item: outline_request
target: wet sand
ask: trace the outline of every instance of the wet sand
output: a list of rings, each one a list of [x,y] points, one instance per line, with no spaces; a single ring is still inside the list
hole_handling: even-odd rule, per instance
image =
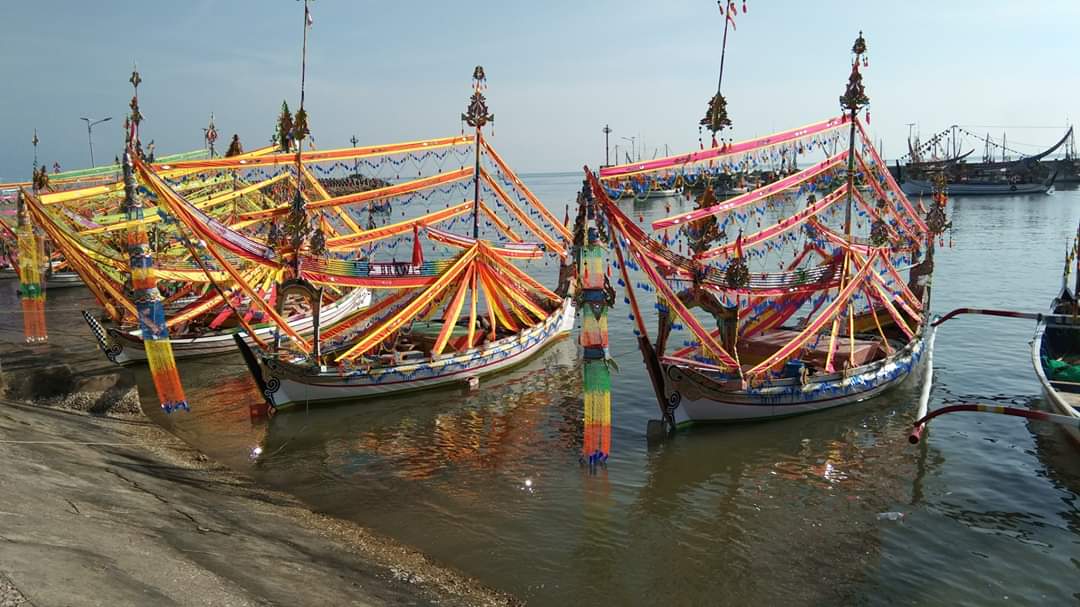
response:
[[[207,458],[129,408],[132,397],[122,378],[98,382],[101,392],[50,397],[48,406],[6,399],[0,405],[0,529],[0,605],[260,605],[271,604],[380,605],[506,605],[518,602],[434,562],[419,552],[350,523],[315,513],[290,496],[261,488]],[[101,404],[106,400],[120,405],[121,413]],[[5,357],[5,379],[11,380],[9,360]],[[96,415],[75,409],[93,409]]]

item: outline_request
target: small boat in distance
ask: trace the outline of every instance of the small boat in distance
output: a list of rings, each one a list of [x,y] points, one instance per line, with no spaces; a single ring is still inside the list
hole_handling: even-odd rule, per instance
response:
[[[1010,159],[1009,154],[1019,154],[1007,146],[1004,134],[1000,142],[994,140],[987,134],[983,138],[958,125],[953,125],[923,143],[909,139],[908,163],[902,167],[898,161],[891,171],[906,195],[929,195],[932,190],[930,180],[935,173],[942,173],[947,180],[949,196],[1010,195],[1041,194],[1050,192],[1059,174],[1066,173],[1053,163],[1042,160],[1073,139],[1073,129],[1069,127],[1062,138],[1042,152],[1032,155],[1023,155]],[[962,153],[962,139],[966,134],[984,143],[985,151],[981,162],[970,162],[966,159],[974,150]],[[932,151],[933,157],[925,158]]]
[[[1055,172],[1042,182],[1019,182],[1006,180],[998,181],[964,181],[950,182],[947,187],[949,196],[1012,195],[1037,194],[1047,194],[1053,188],[1057,173]],[[908,179],[901,182],[901,188],[906,195],[913,196],[930,196],[933,192],[933,186],[930,181]]]

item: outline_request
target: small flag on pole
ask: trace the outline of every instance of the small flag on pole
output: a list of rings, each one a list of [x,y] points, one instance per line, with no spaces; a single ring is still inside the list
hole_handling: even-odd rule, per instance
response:
[[[735,2],[733,0],[728,2],[728,8],[725,14],[726,15],[726,19],[731,25],[733,30],[737,30],[735,21],[734,17],[738,10]]]

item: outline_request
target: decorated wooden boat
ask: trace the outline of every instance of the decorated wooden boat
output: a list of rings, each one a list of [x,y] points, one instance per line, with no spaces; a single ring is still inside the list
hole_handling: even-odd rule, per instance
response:
[[[482,91],[485,79],[482,67],[475,68],[473,95],[463,120],[476,130],[471,136],[369,147],[364,162],[384,157],[393,167],[405,163],[422,168],[416,179],[341,198],[347,202],[386,201],[410,217],[386,226],[326,239],[327,254],[381,244],[387,240],[412,237],[410,260],[376,261],[374,248],[364,261],[333,260],[307,254],[297,263],[297,277],[310,284],[334,284],[372,288],[377,293],[370,306],[334,322],[319,322],[310,341],[289,334],[270,344],[250,346],[239,336],[234,337],[269,407],[276,410],[302,403],[355,400],[385,394],[457,384],[475,386],[482,377],[524,362],[573,328],[575,312],[567,249],[572,234],[533,194],[486,141],[481,128],[491,120]],[[555,262],[560,271],[560,285],[553,292],[514,264],[531,260]],[[440,146],[471,155],[472,167],[447,172],[432,163]],[[295,154],[298,164],[317,163],[326,160],[317,152]],[[467,235],[450,230],[463,217]],[[461,187],[473,198],[458,204]],[[528,243],[519,230],[537,239]],[[323,206],[325,201],[310,204],[311,209]],[[416,202],[430,206],[419,210]]]
[[[122,330],[110,327],[106,330],[92,314],[84,312],[84,318],[89,325],[101,350],[111,362],[122,365],[133,364],[146,361],[144,342],[139,329]],[[236,353],[236,343],[232,337],[239,334],[252,344],[256,341],[239,326],[224,330],[210,331],[194,335],[172,334],[171,339],[174,357],[178,359],[210,356]],[[320,323],[334,323],[359,309],[369,307],[371,300],[371,291],[367,289],[355,289],[322,308],[320,312]],[[288,325],[301,336],[310,337],[314,331],[315,318],[310,314],[299,314],[288,318]],[[279,329],[273,323],[264,323],[251,326],[257,337],[269,341]]]
[[[665,426],[670,430],[690,423],[751,421],[807,413],[868,400],[906,380],[927,352],[927,318],[935,241],[946,228],[944,183],[939,181],[929,209],[916,210],[888,171],[857,115],[868,102],[860,71],[867,45],[861,35],[852,49],[855,54],[845,95],[840,98],[845,115],[756,139],[644,162],[604,168],[597,174],[586,171],[596,215],[603,218],[638,341]],[[772,161],[806,169],[759,173],[755,188],[722,201],[708,186],[697,199],[695,209],[652,223],[653,237],[611,201],[603,184],[631,179],[668,181],[713,170],[734,176]],[[724,99],[717,92],[702,123],[715,132],[727,124]],[[644,299],[653,296],[657,331],[650,333],[645,321],[653,315]],[[821,150],[827,158],[810,164],[797,156]],[[707,329],[700,312],[717,328]]]
[[[236,338],[257,385],[271,407],[281,409],[299,404],[354,400],[456,384],[467,389],[476,387],[480,378],[503,371],[528,361],[557,339],[571,333],[575,320],[575,308],[571,298],[564,298],[559,306],[539,323],[517,333],[445,356],[429,356],[422,350],[395,351],[376,357],[371,364],[344,370],[336,366],[311,367],[303,357],[296,360],[254,352],[246,343]]]

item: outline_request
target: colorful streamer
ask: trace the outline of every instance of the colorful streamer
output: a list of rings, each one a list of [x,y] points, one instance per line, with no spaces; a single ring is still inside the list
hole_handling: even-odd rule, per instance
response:
[[[581,340],[585,361],[583,371],[584,411],[584,433],[582,451],[582,462],[587,465],[590,472],[595,474],[598,467],[605,465],[610,453],[611,429],[611,382],[607,359],[608,336],[607,325],[608,300],[605,291],[605,248],[599,243],[597,229],[591,226],[588,230],[588,244],[580,250],[579,274],[582,291],[582,323]]]
[[[128,233],[129,268],[134,300],[149,367],[162,409],[167,413],[177,410],[190,410],[175,363],[166,323],[162,297],[158,291],[153,259],[144,225],[138,223]],[[130,148],[124,155],[125,206],[129,222],[143,219],[143,208],[137,194]]]
[[[17,200],[17,232],[19,291],[23,316],[25,342],[34,343],[47,341],[47,335],[45,313],[45,284],[42,270],[45,263],[42,244],[39,239],[30,220],[25,205],[24,194],[20,189]]]

